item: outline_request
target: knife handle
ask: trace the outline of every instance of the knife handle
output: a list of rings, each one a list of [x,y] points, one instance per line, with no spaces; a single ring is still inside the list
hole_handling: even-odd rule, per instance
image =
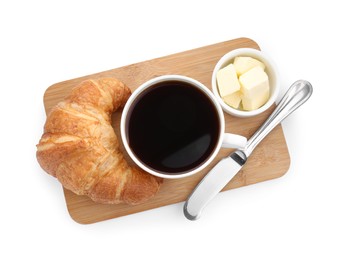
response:
[[[254,134],[248,141],[244,150],[243,151],[247,157],[248,157],[259,143],[263,140],[266,135],[270,132],[283,120],[288,116],[309,99],[313,91],[311,84],[307,81],[303,80],[298,80],[292,84],[279,103],[273,112],[258,130]]]
[[[184,208],[184,214],[187,219],[191,220],[195,220],[199,218],[202,211],[205,207],[228,183],[237,173],[239,169],[233,169],[236,168],[236,164],[230,157],[226,157],[214,166],[207,175],[203,178],[190,195],[185,203]]]

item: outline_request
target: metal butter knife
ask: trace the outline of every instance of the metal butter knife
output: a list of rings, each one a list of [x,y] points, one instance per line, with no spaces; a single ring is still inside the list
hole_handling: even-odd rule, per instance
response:
[[[312,85],[308,82],[303,80],[299,80],[294,83],[291,86],[279,103],[276,108],[270,116],[248,141],[244,149],[233,152],[230,156],[223,159],[203,178],[188,198],[184,205],[184,214],[188,220],[195,220],[200,217],[202,211],[205,207],[227,184],[239,171],[243,167],[247,160],[247,159],[255,148],[264,138],[270,132],[284,119],[309,99],[313,91]]]

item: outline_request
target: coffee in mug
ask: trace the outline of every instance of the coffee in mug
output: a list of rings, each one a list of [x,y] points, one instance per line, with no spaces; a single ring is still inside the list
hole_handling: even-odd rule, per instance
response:
[[[195,168],[205,161],[209,157],[216,147],[219,136],[220,126],[218,115],[213,103],[207,95],[199,89],[186,82],[171,80],[173,81],[166,81],[155,84],[146,90],[134,100],[126,121],[126,131],[128,134],[128,140],[129,146],[137,158],[151,169],[169,174],[179,174]]]

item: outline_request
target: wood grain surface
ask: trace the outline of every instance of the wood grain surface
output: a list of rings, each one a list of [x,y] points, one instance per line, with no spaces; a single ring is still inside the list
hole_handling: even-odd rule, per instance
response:
[[[167,74],[178,74],[188,76],[198,80],[210,89],[212,72],[217,61],[226,53],[234,49],[246,47],[259,49],[258,45],[253,40],[246,38],[239,38],[167,56],[130,65],[58,83],[49,87],[44,94],[44,102],[46,113],[67,95],[74,86],[83,80],[91,78],[110,77],[115,77],[123,81],[133,91],[144,82],[154,77]],[[64,191],[67,207],[72,218],[77,222],[83,224],[93,223],[171,204],[185,201],[193,189],[209,170],[222,158],[231,153],[233,149],[222,149],[214,161],[205,169],[193,176],[181,179],[171,180],[165,180],[158,194],[146,203],[134,206],[124,204],[112,205],[105,205],[95,203],[85,196],[79,196],[66,189]],[[245,166],[223,190],[228,190],[280,177],[286,173],[290,164],[290,158],[281,125],[278,125],[254,151]],[[226,132],[240,134],[249,138],[274,109],[274,104],[270,109],[258,116],[251,118],[238,118],[225,114],[226,126]],[[113,124],[117,137],[121,140],[119,132],[119,123],[122,110],[113,113]],[[133,163],[122,147],[125,156],[129,163]]]

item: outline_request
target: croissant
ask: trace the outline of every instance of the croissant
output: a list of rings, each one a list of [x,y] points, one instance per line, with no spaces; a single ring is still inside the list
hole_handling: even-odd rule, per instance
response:
[[[119,143],[111,124],[111,114],[124,105],[130,95],[130,89],[118,80],[113,78],[101,78],[103,79],[87,80],[82,82],[71,90],[71,94],[53,108],[47,118],[44,128],[44,132],[37,146],[37,159],[40,165],[45,171],[59,180],[64,187],[79,195],[88,195],[94,202],[109,204],[115,204],[123,202],[130,204],[139,204],[154,196],[159,189],[162,180],[145,172],[138,168],[129,166],[119,148]]]

